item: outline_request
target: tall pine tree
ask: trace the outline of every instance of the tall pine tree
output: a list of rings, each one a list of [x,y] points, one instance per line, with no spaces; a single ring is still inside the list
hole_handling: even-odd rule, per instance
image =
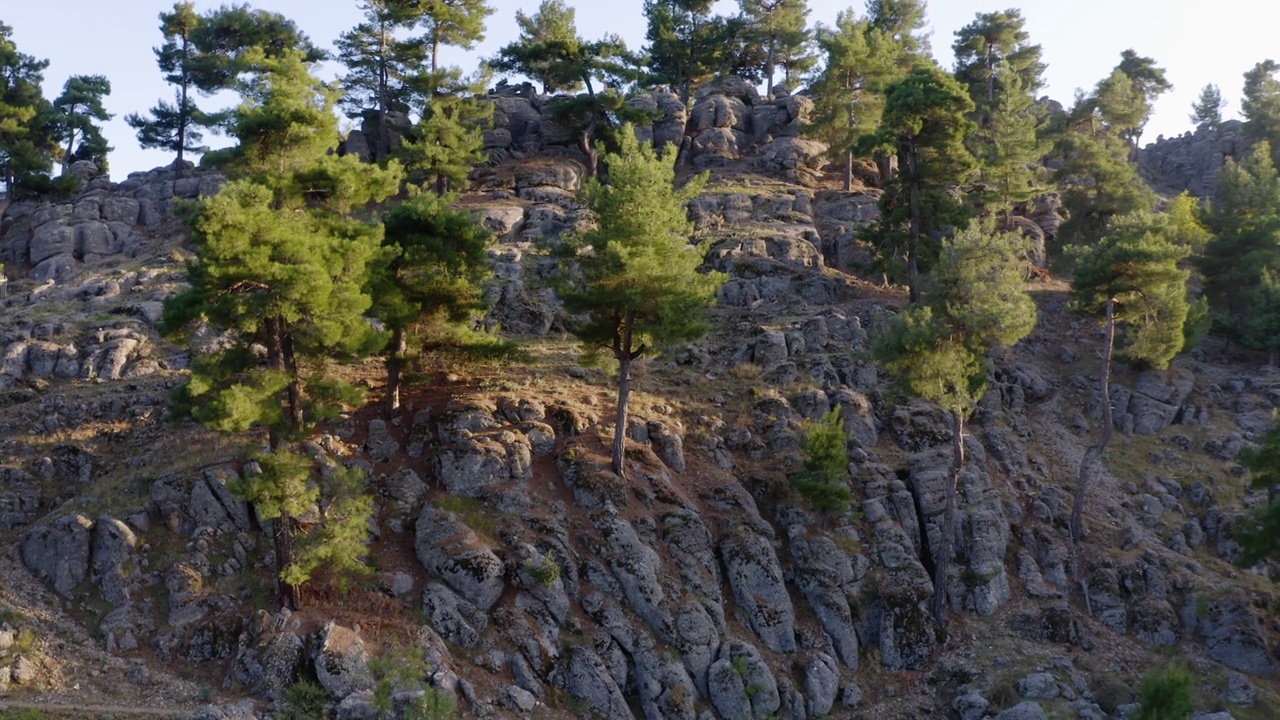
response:
[[[191,96],[195,88],[195,67],[196,50],[192,37],[200,21],[191,2],[180,2],[174,4],[172,12],[159,14],[164,43],[153,50],[165,81],[174,86],[174,102],[170,104],[162,100],[150,109],[150,117],[136,113],[126,114],[125,121],[136,130],[141,147],[167,150],[176,153],[175,166],[182,166],[185,153],[192,152],[197,153],[204,152],[206,148],[200,144],[203,138],[200,128],[209,123]]]
[[[816,58],[810,51],[814,37],[806,25],[809,9],[807,0],[739,0],[743,24],[749,36],[749,42],[757,44],[760,49],[758,53],[763,59],[766,82],[766,92],[772,92],[776,67],[784,67],[784,82],[790,85],[812,66]]]
[[[43,72],[48,66],[48,60],[40,60],[19,51],[12,39],[13,28],[0,21],[0,177],[10,198],[31,191],[38,191],[47,187],[49,170],[57,145],[54,120],[55,115],[49,102],[42,93]]]
[[[282,602],[295,607],[301,603],[297,580],[308,573],[305,554],[294,557],[294,537],[300,527],[292,498],[303,473],[291,459],[291,441],[299,439],[314,422],[357,397],[351,388],[323,375],[323,360],[357,356],[374,350],[383,338],[371,329],[363,314],[372,304],[365,290],[369,266],[381,252],[382,228],[354,218],[353,211],[396,192],[401,178],[397,165],[384,169],[328,154],[338,140],[332,90],[313,77],[302,53],[286,52],[269,59],[260,51],[245,55],[246,67],[256,68],[242,84],[244,99],[229,127],[240,143],[229,155],[227,166],[235,178],[217,195],[202,201],[192,229],[199,260],[190,270],[190,288],[166,304],[166,327],[176,331],[198,320],[229,334],[230,347],[193,359],[192,376],[178,400],[196,419],[220,431],[239,432],[255,426],[268,430],[272,453],[263,462],[264,476],[255,480],[246,497],[279,513],[274,524]]]
[[[606,184],[592,179],[583,191],[584,198],[598,220],[598,227],[573,240],[568,247],[576,253],[580,282],[564,290],[565,307],[587,319],[573,330],[584,343],[609,351],[618,363],[618,391],[612,455],[612,471],[625,478],[625,441],[631,383],[631,365],[636,359],[672,343],[694,339],[708,330],[703,316],[725,278],[721,273],[699,273],[704,254],[690,245],[692,226],[684,204],[700,193],[706,177],[697,178],[678,189],[674,186],[673,162],[636,139],[629,125],[619,134],[620,152],[606,154],[605,162],[610,171]]]
[[[103,100],[111,91],[111,84],[104,75],[77,75],[67,79],[62,92],[52,103],[57,116],[57,134],[60,141],[66,143],[62,155],[62,165],[64,169],[75,161],[84,160],[92,161],[105,173],[107,169],[107,154],[111,149],[97,124],[109,120],[112,116],[104,107]]]
[[[934,591],[930,611],[942,627],[946,628],[946,600],[956,532],[956,493],[965,462],[964,427],[987,389],[987,356],[993,349],[1012,346],[1031,332],[1036,322],[1036,307],[1025,289],[1024,271],[1018,259],[1025,256],[1024,241],[1018,233],[1000,233],[974,225],[943,244],[928,297],[907,307],[874,343],[874,355],[910,395],[938,402],[952,417],[952,459],[942,526],[934,553]]]

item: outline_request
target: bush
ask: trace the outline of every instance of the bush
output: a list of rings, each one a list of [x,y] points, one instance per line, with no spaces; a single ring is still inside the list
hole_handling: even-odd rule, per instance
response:
[[[1135,720],[1185,720],[1190,716],[1193,709],[1191,699],[1191,675],[1183,665],[1173,665],[1160,672],[1152,671],[1145,675],[1139,701],[1141,707]]]
[[[280,717],[290,720],[321,720],[326,716],[327,696],[326,691],[316,683],[306,680],[300,680],[285,688],[282,694],[281,701],[283,712]]]
[[[838,407],[825,414],[819,421],[810,424],[805,433],[803,443],[805,458],[800,471],[792,480],[793,487],[817,509],[826,512],[842,512],[849,508],[851,493],[848,482],[848,464],[847,437]]]

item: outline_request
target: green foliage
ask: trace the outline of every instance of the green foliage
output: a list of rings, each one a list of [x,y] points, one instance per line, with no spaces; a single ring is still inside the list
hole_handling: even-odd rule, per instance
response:
[[[921,65],[887,88],[885,105],[879,129],[867,142],[868,147],[894,152],[898,159],[898,173],[888,185],[880,200],[881,217],[869,230],[868,236],[877,241],[880,264],[891,276],[904,279],[910,288],[913,301],[919,300],[923,268],[937,253],[937,238],[968,221],[968,210],[951,194],[952,186],[965,180],[976,163],[963,142],[974,125],[966,116],[974,110],[973,103],[958,82],[935,67]]]
[[[327,692],[316,683],[306,680],[300,680],[283,688],[280,703],[282,707],[284,720],[321,720],[326,717],[327,701]]]
[[[1236,563],[1248,567],[1280,553],[1280,499],[1272,499],[1270,503],[1254,511],[1252,515],[1233,531],[1233,537],[1241,544],[1242,552]],[[1258,439],[1257,446],[1244,449],[1236,458],[1250,472],[1253,488],[1272,492],[1280,483],[1280,423],[1273,423],[1272,427]]]
[[[457,720],[460,716],[455,697],[434,687],[427,687],[424,693],[404,709],[402,717],[406,720]]]
[[[712,15],[713,0],[645,0],[643,8],[647,19],[646,46],[651,83],[670,85],[687,105],[695,87],[716,76],[734,72],[758,80],[753,71],[764,65],[760,60],[746,57],[748,50],[744,45],[747,37],[742,19]]]
[[[999,233],[978,225],[964,231],[943,245],[930,290],[923,304],[915,304],[902,311],[891,327],[877,338],[873,350],[876,357],[909,394],[938,402],[945,409],[968,416],[986,391],[986,353],[994,348],[1012,346],[1032,331],[1036,318],[1035,305],[1025,290],[1020,260],[1026,242],[1016,233]]]
[[[42,93],[43,72],[48,66],[48,60],[38,60],[19,51],[12,39],[13,28],[0,21],[0,180],[11,198],[48,188],[50,163],[56,150],[56,113]]]
[[[1128,91],[1115,97],[1119,103],[1110,109],[1118,116],[1122,115],[1126,121],[1113,123],[1131,147],[1136,147],[1146,123],[1150,116],[1155,100],[1174,86],[1167,81],[1163,69],[1158,67],[1153,59],[1138,55],[1131,48],[1123,51],[1115,72],[1123,76],[1119,78],[1114,74],[1105,82],[1121,84],[1127,83]],[[1105,118],[1108,114],[1108,103],[1104,102],[1101,107]],[[1100,87],[1099,98],[1105,94]],[[1113,91],[1118,93],[1121,88],[1115,87]]]
[[[1190,120],[1194,126],[1207,125],[1212,129],[1217,129],[1222,121],[1222,110],[1227,106],[1227,101],[1223,98],[1220,88],[1215,84],[1207,84],[1202,89],[1197,99],[1193,104]]]
[[[772,90],[775,68],[780,65],[784,68],[784,80],[789,85],[815,64],[817,57],[811,53],[813,34],[806,28],[809,9],[807,0],[739,0],[742,23],[747,35],[747,43],[757,46],[751,54],[762,58],[767,92]]]
[[[413,180],[432,183],[437,194],[442,196],[452,189],[468,189],[470,169],[484,161],[484,131],[492,125],[494,105],[482,98],[477,82],[466,82],[451,72],[451,85],[437,87],[425,107],[418,122],[407,134],[401,146],[393,154],[402,161]]]
[[[1139,699],[1140,708],[1135,720],[1185,720],[1189,718],[1193,709],[1191,697],[1192,676],[1186,668],[1180,665],[1173,665],[1161,671],[1152,670],[1145,675]]]
[[[979,182],[996,188],[988,197],[1008,209],[1014,202],[1027,200],[1037,192],[1034,167],[1044,152],[1036,134],[1043,115],[1034,95],[1042,86],[1044,68],[1040,45],[1031,45],[1020,12],[1016,10],[978,14],[975,21],[956,32],[956,78],[966,86],[975,106],[974,118],[977,128],[967,139],[968,147],[980,161]]]
[[[1229,159],[1219,175],[1215,198],[1202,217],[1212,235],[1196,262],[1204,277],[1204,287],[1214,318],[1214,326],[1232,337],[1259,349],[1275,349],[1274,335],[1267,332],[1277,324],[1274,288],[1275,275],[1280,269],[1280,194],[1280,179],[1271,160],[1272,153],[1270,143],[1263,140],[1254,146],[1251,154],[1238,164]]]
[[[485,20],[493,11],[484,0],[448,0],[442,2],[414,3],[422,12],[419,26],[424,30],[424,38],[431,49],[431,71],[433,75],[440,70],[440,46],[454,46],[469,50],[474,48],[475,44],[484,40]]]
[[[392,698],[395,693],[420,690],[427,675],[428,669],[423,648],[418,644],[407,645],[391,644],[370,661],[369,668],[375,683],[373,697],[373,703],[383,714],[390,715],[393,709]]]
[[[1273,162],[1280,162],[1280,80],[1275,76],[1280,69],[1280,65],[1269,59],[1258,63],[1244,75],[1244,84],[1241,111],[1245,118],[1244,133],[1247,138],[1256,142],[1270,142]]]
[[[175,86],[175,101],[171,104],[161,100],[149,110],[149,117],[134,113],[125,116],[125,121],[136,130],[141,147],[173,151],[179,164],[186,152],[204,152],[207,148],[199,144],[204,136],[199,128],[210,123],[210,119],[203,114],[189,95],[195,86],[194,65],[196,50],[191,36],[201,21],[191,2],[174,3],[172,13],[160,13],[160,28],[165,43],[154,49],[159,67],[167,83]]]
[[[707,331],[703,315],[726,278],[722,273],[698,273],[703,254],[688,243],[693,230],[684,203],[698,195],[706,183],[703,175],[676,189],[672,162],[637,140],[629,125],[620,133],[620,153],[605,156],[609,170],[608,185],[592,179],[583,190],[584,199],[597,218],[597,227],[570,241],[565,248],[577,257],[579,272],[562,293],[567,308],[584,319],[572,329],[584,343],[609,349],[619,363],[619,419],[615,429],[614,470],[622,475],[625,419],[631,361],[662,345],[693,339]]]
[[[424,72],[430,49],[422,37],[405,37],[405,33],[421,19],[424,6],[410,0],[375,0],[364,5],[364,22],[341,34],[335,42],[338,60],[348,71],[340,78],[344,91],[338,105],[353,119],[372,117],[377,120],[378,135],[372,139],[376,158],[386,158],[392,149],[388,115],[392,112],[407,113],[421,89],[420,77]]]
[[[927,24],[925,0],[868,0],[866,4],[868,18],[873,29],[881,32],[903,50],[898,62],[902,67],[909,68],[930,55],[930,46],[926,30]]]
[[[1168,237],[1168,224],[1163,218],[1141,213],[1118,219],[1096,245],[1077,251],[1078,261],[1072,281],[1073,309],[1089,317],[1104,318],[1108,304],[1112,305],[1116,326],[1122,334],[1121,352],[1132,360],[1145,362],[1157,368],[1164,368],[1183,347],[1185,326],[1188,315],[1187,286],[1189,272],[1179,267],[1179,262],[1187,256],[1187,249],[1173,244]]]
[[[107,169],[107,154],[111,149],[96,122],[104,122],[113,117],[103,106],[103,100],[111,91],[111,84],[104,75],[78,75],[67,78],[62,92],[53,102],[53,109],[57,114],[56,137],[67,144],[61,160],[64,167],[80,160],[93,161],[104,173]]]
[[[882,31],[872,27],[868,19],[859,19],[851,9],[839,12],[834,27],[819,27],[816,32],[816,42],[824,61],[821,71],[809,81],[815,104],[810,123],[803,130],[825,143],[833,154],[844,157],[844,183],[846,191],[851,188],[853,153],[860,142],[878,128],[884,102],[883,89],[901,74],[898,63],[902,48]]]
[[[297,544],[292,563],[284,571],[282,578],[288,585],[300,585],[310,580],[317,568],[324,567],[337,578],[339,587],[345,591],[351,580],[368,576],[372,572],[365,561],[368,552],[370,523],[374,512],[372,497],[364,491],[365,473],[361,468],[334,467],[324,470],[319,496],[319,521],[296,537]]]
[[[515,19],[521,31],[517,40],[503,47],[492,64],[496,70],[522,74],[542,84],[544,93],[574,92],[582,87],[578,73],[564,71],[564,56],[577,56],[571,49],[574,45],[580,45],[575,22],[576,11],[562,0],[543,0],[532,17],[518,10]]]
[[[851,493],[848,482],[848,438],[840,413],[840,408],[836,407],[824,414],[820,420],[810,423],[804,434],[802,449],[805,456],[800,472],[791,479],[796,490],[819,510],[825,512],[839,512],[849,510]]]
[[[326,53],[314,45],[293,21],[278,13],[253,8],[247,4],[221,6],[203,15],[187,30],[189,47],[195,50],[185,62],[185,69],[195,87],[207,94],[235,88],[240,74],[254,72],[261,58],[277,59],[289,54],[298,54],[307,64],[326,59]],[[184,15],[177,23],[188,25],[190,20],[178,4],[174,13]]]

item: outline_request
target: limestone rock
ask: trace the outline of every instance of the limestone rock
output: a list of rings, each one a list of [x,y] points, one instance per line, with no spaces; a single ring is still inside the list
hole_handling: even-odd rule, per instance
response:
[[[356,632],[349,628],[329,622],[318,633],[314,661],[317,680],[332,699],[339,700],[357,692],[372,689],[373,679],[368,666],[369,657],[362,639]]]
[[[88,577],[90,556],[92,521],[82,515],[65,515],[47,524],[34,527],[22,535],[21,554],[23,562],[32,573],[52,586],[59,595],[69,599],[78,585]]]
[[[428,572],[444,581],[448,586],[483,610],[487,610],[495,605],[504,590],[504,565],[487,545],[456,515],[428,505],[418,517],[415,547],[419,561]]]
[[[771,540],[747,527],[730,528],[720,540],[720,552],[725,574],[744,622],[755,632],[765,646],[776,652],[790,653],[796,650],[794,609]]]

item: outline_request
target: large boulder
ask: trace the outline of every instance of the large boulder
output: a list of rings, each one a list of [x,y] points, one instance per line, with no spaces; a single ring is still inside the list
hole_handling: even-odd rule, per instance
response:
[[[796,650],[795,613],[777,556],[771,539],[746,526],[737,526],[729,530],[720,540],[720,552],[724,567],[724,571],[743,621],[754,631],[764,645],[775,652],[790,653]]]
[[[333,699],[340,700],[354,693],[372,689],[374,684],[368,664],[369,656],[362,639],[358,633],[349,628],[329,622],[318,632],[314,661],[317,681]]]
[[[504,564],[488,546],[457,516],[447,511],[428,505],[418,517],[415,547],[420,562],[430,574],[442,580],[462,597],[486,611],[496,604],[504,589]]]
[[[93,521],[84,516],[72,514],[63,516],[43,525],[32,528],[23,535],[20,550],[22,559],[27,568],[40,579],[50,584],[59,595],[70,599],[78,586],[88,578]]]

